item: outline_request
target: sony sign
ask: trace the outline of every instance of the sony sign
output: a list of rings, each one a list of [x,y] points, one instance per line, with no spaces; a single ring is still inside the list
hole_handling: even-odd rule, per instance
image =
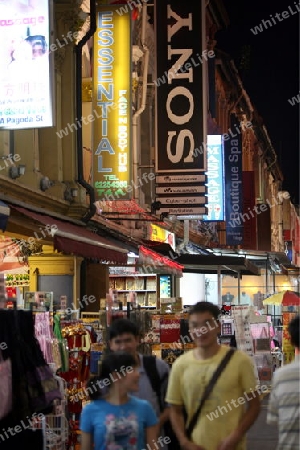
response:
[[[209,56],[207,50],[202,50],[202,2],[193,1],[187,2],[180,0],[156,0],[157,76],[155,82],[157,95],[156,124],[156,173],[203,173],[205,169],[205,155],[203,149],[203,104],[202,75],[203,67]]]

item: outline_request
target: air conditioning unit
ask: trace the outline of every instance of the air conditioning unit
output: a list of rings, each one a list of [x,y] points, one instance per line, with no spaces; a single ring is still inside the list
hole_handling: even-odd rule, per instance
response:
[[[264,202],[262,197],[257,197],[256,200],[256,204],[263,204]]]

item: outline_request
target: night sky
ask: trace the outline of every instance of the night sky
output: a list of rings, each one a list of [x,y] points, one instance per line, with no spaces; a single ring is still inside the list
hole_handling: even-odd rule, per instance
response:
[[[225,6],[230,19],[230,23],[227,29],[218,32],[216,36],[218,48],[230,54],[233,58],[238,69],[245,88],[253,104],[257,109],[259,114],[263,119],[274,148],[278,156],[278,160],[284,176],[283,190],[289,190],[293,204],[299,204],[299,102],[292,106],[287,100],[299,94],[299,19],[300,15],[295,5],[299,0],[290,0],[286,1],[278,0],[222,0]],[[262,25],[262,20],[271,19],[269,15],[273,16],[272,26],[267,25],[267,29],[263,25],[263,31],[255,35],[250,31],[257,25]],[[290,17],[283,19],[281,13],[289,10]],[[280,13],[281,21],[276,17],[276,13]],[[294,14],[288,9],[289,5]]]

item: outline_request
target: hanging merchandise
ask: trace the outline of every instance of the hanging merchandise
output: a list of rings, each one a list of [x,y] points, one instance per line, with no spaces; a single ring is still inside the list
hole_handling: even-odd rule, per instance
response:
[[[61,362],[61,372],[67,372],[69,369],[69,352],[67,340],[63,338],[61,331],[60,323],[60,319],[59,315],[56,314],[54,317],[54,328],[53,332],[57,340],[60,354]]]
[[[51,412],[53,408],[53,403],[55,399],[61,399],[61,393],[52,371],[47,363],[35,337],[35,334],[30,344],[23,339],[20,332],[20,324],[17,323],[17,339],[20,351],[20,361],[24,368],[23,372],[23,383],[25,384],[28,397],[28,404],[31,412],[47,414]],[[21,311],[13,311],[17,322],[21,319],[17,313],[23,312]]]
[[[47,362],[49,364],[54,362],[53,355],[53,345],[52,341],[53,337],[52,328],[50,324],[50,319],[49,312],[35,313],[35,335],[39,343],[45,359]]]
[[[2,355],[2,351],[0,349],[0,420],[7,415],[11,411],[12,407],[12,374],[11,361],[9,358],[4,360]]]

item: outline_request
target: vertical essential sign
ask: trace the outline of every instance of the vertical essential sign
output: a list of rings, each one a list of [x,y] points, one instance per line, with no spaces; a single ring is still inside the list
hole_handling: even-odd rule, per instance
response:
[[[129,198],[130,164],[131,124],[131,35],[130,12],[120,11],[117,6],[97,6],[97,28],[94,38],[93,100],[94,106],[93,112],[95,116],[93,138],[94,146],[93,169],[93,183],[96,193],[97,199],[109,200]]]
[[[226,226],[226,244],[232,246],[237,245],[241,245],[243,241],[243,209],[242,186],[242,143],[241,134],[232,132],[230,134],[226,134],[226,141],[224,137],[224,152],[225,174],[225,204]],[[231,114],[231,130],[236,129],[236,123],[235,116]]]
[[[49,0],[40,0],[36,2],[0,2],[0,40],[1,44],[0,51],[0,129],[12,129],[10,130],[53,126],[53,120],[51,94],[50,59],[49,38]]]
[[[206,171],[207,178],[207,206],[208,214],[202,218],[207,221],[225,221],[224,206],[224,181],[223,158],[223,148],[222,135],[207,135],[207,173]]]
[[[166,185],[175,186],[172,180],[176,179],[177,186],[188,182],[188,176],[192,177],[197,185],[206,168],[206,161],[203,134],[203,63],[208,59],[207,50],[203,50],[202,2],[198,1],[166,0],[155,0],[155,13],[157,73],[154,82],[156,89],[156,163],[157,185],[160,186],[163,175]],[[174,214],[205,213],[205,190],[200,196],[178,190],[176,194],[186,194],[177,197],[170,191],[167,199],[158,196],[157,200],[162,204],[161,212],[169,212]]]

